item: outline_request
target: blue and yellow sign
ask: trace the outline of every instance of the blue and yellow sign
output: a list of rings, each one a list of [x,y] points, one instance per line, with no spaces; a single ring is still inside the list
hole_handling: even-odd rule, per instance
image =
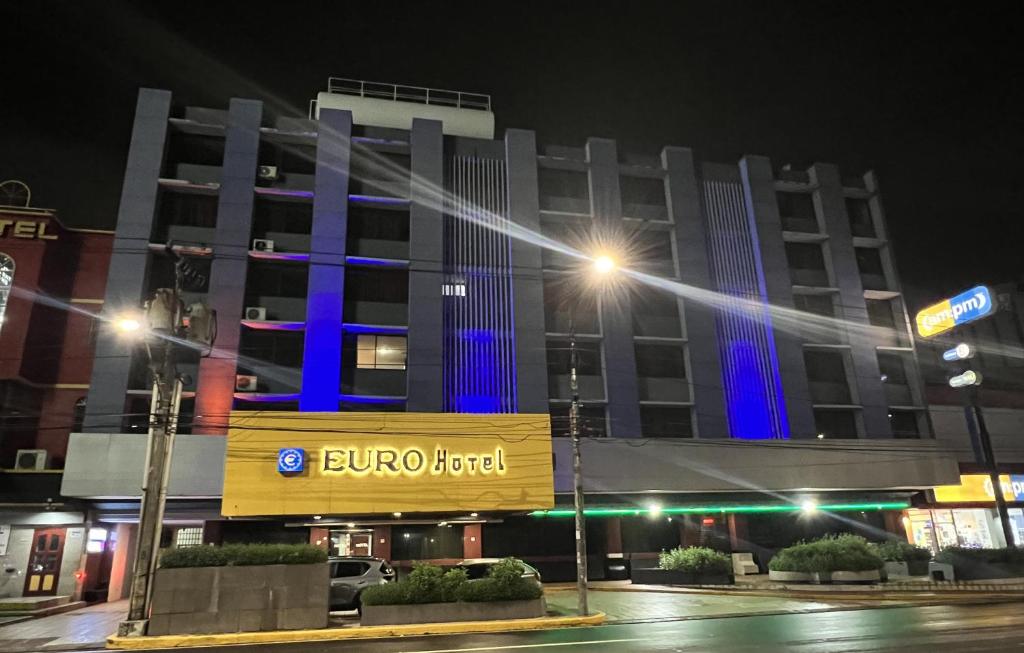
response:
[[[303,471],[305,467],[305,451],[300,448],[283,448],[279,450],[277,460],[277,471],[280,473],[299,473]]]
[[[918,334],[922,337],[930,337],[946,331],[955,327],[990,315],[993,311],[993,304],[990,291],[986,286],[978,286],[956,296],[933,305],[917,313],[916,320]]]

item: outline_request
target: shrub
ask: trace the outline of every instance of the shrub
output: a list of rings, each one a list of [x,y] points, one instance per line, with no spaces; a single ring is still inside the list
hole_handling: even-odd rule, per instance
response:
[[[957,547],[950,547],[942,550],[935,558],[936,562],[956,565],[977,564],[1004,564],[1024,567],[1024,549],[1012,548],[980,548],[976,549]]]
[[[926,548],[916,546],[901,540],[890,540],[885,542],[873,545],[875,551],[884,561],[899,562],[927,561],[931,559],[932,555],[930,550]]]
[[[669,570],[698,574],[729,574],[732,570],[731,559],[724,554],[706,547],[678,547],[669,551],[664,551],[659,554],[659,568]]]
[[[327,554],[323,549],[306,544],[231,544],[220,546],[200,546],[176,549],[166,549],[161,552],[159,566],[166,569],[175,568],[231,566],[250,566],[284,564],[310,564],[327,562]]]
[[[445,571],[434,565],[418,563],[403,581],[368,588],[361,594],[363,605],[396,605],[463,601],[471,602],[515,600],[527,600],[539,598],[542,593],[541,588],[531,580],[521,577],[524,570],[521,561],[508,557],[492,567],[487,578],[469,581],[465,570],[458,568]]]
[[[776,571],[811,572],[828,573],[836,571],[867,571],[879,569],[884,566],[883,560],[869,543],[862,537],[848,534],[826,536],[810,542],[800,542],[779,552],[769,563],[769,570]]]

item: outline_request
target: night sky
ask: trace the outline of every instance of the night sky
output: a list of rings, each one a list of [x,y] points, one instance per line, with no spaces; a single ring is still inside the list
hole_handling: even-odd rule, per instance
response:
[[[272,112],[302,115],[329,75],[491,93],[500,135],[507,126],[536,129],[540,143],[580,146],[588,136],[616,137],[621,150],[655,154],[666,144],[692,147],[700,160],[733,162],[745,153],[768,155],[776,163],[835,162],[850,176],[871,168],[878,172],[897,260],[912,306],[980,282],[1023,280],[1020,249],[1024,243],[1024,187],[1020,162],[1024,149],[1022,52],[1017,21],[996,8],[977,3],[817,2],[527,2],[507,3],[275,2],[167,2],[7,2],[1,10],[3,74],[0,78],[0,178],[24,179],[34,189],[34,205],[56,208],[67,224],[109,227],[114,224],[138,86],[172,89],[176,103],[224,107],[231,96],[262,98]]]

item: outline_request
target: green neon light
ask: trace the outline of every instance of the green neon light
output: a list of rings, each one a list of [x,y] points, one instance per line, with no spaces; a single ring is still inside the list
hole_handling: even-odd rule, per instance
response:
[[[718,506],[683,506],[658,508],[585,508],[585,516],[602,517],[656,515],[715,514],[728,514],[732,513],[753,514],[788,513],[804,511],[803,506],[796,504],[782,504],[780,505],[740,505]],[[876,502],[868,503],[824,504],[815,506],[815,510],[828,512],[902,510],[910,507],[909,502]],[[575,511],[571,509],[535,510],[528,515],[535,517],[574,517]]]

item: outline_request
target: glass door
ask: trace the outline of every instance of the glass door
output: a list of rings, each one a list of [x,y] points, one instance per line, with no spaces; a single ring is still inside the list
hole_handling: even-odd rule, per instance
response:
[[[50,529],[36,529],[26,574],[26,580],[24,592],[24,596],[52,596],[56,595],[60,572],[65,534],[65,528],[52,528]]]

